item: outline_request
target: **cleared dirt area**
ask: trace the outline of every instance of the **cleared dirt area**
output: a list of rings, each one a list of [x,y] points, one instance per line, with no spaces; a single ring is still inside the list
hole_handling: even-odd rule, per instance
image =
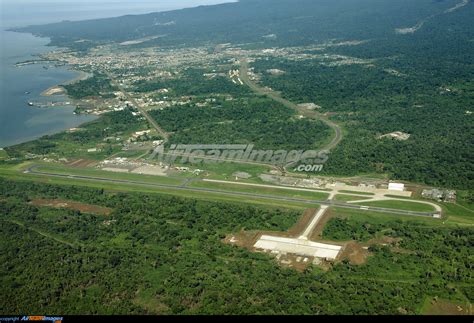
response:
[[[95,205],[86,204],[78,202],[58,199],[36,199],[30,202],[33,206],[47,207],[51,207],[55,208],[75,210],[79,211],[83,213],[87,213],[99,215],[110,215],[112,211],[112,208],[103,207]]]
[[[374,245],[383,246],[390,246],[391,251],[399,253],[408,253],[409,251],[399,248],[398,245],[401,239],[384,236],[383,237],[371,240],[366,243],[361,243],[354,241],[347,242],[338,258],[339,261],[346,259],[353,265],[361,265],[365,263],[370,255],[369,247]]]
[[[254,245],[262,235],[270,235],[280,237],[295,238],[301,235],[310,222],[313,216],[317,209],[313,208],[306,210],[303,215],[294,226],[291,227],[288,231],[284,232],[260,231],[242,231],[236,234],[228,235],[224,240],[224,242],[252,250]]]
[[[132,173],[148,175],[157,176],[167,176],[167,173],[165,168],[157,166],[151,165],[144,165],[133,170]]]
[[[264,233],[255,231],[249,232],[241,231],[240,233],[228,235],[224,240],[225,243],[241,247],[253,252],[257,252],[254,246],[263,234]],[[273,255],[280,266],[294,269],[298,271],[303,272],[309,265],[314,263],[315,259],[314,257],[305,257],[297,255],[289,254],[276,254],[268,253]],[[331,266],[331,264],[322,259],[317,262],[317,266],[327,271]],[[289,232],[266,232],[272,234],[273,236],[277,236],[290,237]]]
[[[356,265],[360,265],[365,263],[370,253],[364,246],[354,241],[350,241],[352,242],[347,243],[343,249],[343,250],[339,257],[340,260],[347,259],[348,259],[351,264]]]
[[[259,243],[263,243],[267,240],[262,240],[266,235],[271,241],[269,243],[280,238],[288,238],[301,243],[311,245],[319,245],[319,242],[304,240],[298,240],[308,227],[314,218],[319,209],[313,208],[306,210],[303,215],[294,226],[285,232],[257,231],[242,231],[238,233],[229,235],[224,240],[225,243],[245,248],[253,252],[263,251],[255,247]],[[285,267],[293,268],[300,271],[304,270],[311,264],[315,264],[325,270],[331,267],[330,262],[323,258],[316,258],[309,253],[294,254],[284,248],[286,251],[271,250],[271,248],[265,252],[274,256],[279,264]],[[322,243],[317,249],[319,253],[324,254],[325,250],[330,253],[334,253],[334,251],[327,251]],[[339,248],[344,244],[337,243],[332,246],[327,247]],[[329,259],[332,256],[328,255]]]
[[[249,250],[253,251],[253,246],[262,234],[261,232],[255,231],[243,231],[242,229],[242,231],[236,234],[231,234],[227,236],[226,237],[223,242],[229,244],[248,249]]]
[[[457,304],[444,300],[435,298],[430,301],[429,305],[425,307],[423,314],[428,315],[472,315],[472,304]]]
[[[223,242],[229,244],[245,248],[250,251],[255,252],[264,252],[274,256],[279,264],[285,267],[293,268],[299,270],[305,270],[311,263],[324,270],[330,269],[334,263],[338,263],[346,259],[353,265],[361,265],[365,263],[370,255],[369,247],[374,245],[381,246],[388,246],[393,252],[400,253],[412,253],[412,251],[402,249],[399,245],[400,239],[387,236],[383,236],[372,239],[364,243],[353,241],[334,241],[324,240],[322,236],[323,229],[330,219],[338,215],[330,208],[322,215],[317,224],[305,241],[300,240],[301,235],[310,224],[314,218],[315,214],[319,209],[311,208],[313,209],[307,209],[295,225],[285,232],[257,231],[242,231],[238,233],[228,235]],[[302,243],[301,247],[295,246],[301,249],[299,253],[294,253],[289,249],[287,245],[293,243]],[[306,250],[312,244],[318,245],[317,247],[319,254],[324,255],[320,257]],[[341,248],[335,258],[331,250],[338,247]],[[279,244],[280,238],[289,238],[293,240],[285,244],[286,240]]]
[[[268,254],[274,256],[278,264],[283,267],[295,269],[296,270],[302,272],[312,264],[317,265],[321,269],[326,271],[332,268],[333,263],[320,258],[308,257],[292,254],[278,254],[269,252]],[[257,251],[254,246],[262,235],[262,232],[246,232],[242,231],[237,234],[228,235],[224,240],[225,243],[241,247],[253,252]],[[288,232],[271,232],[272,236],[289,236]]]
[[[295,238],[301,235],[304,231],[311,221],[317,209],[313,208],[310,208],[305,211],[303,215],[293,227],[292,227],[287,231],[288,237],[293,237]]]

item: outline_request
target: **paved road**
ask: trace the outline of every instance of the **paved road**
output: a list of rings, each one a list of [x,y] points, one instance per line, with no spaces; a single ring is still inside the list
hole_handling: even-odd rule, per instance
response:
[[[95,181],[120,184],[127,184],[136,185],[144,187],[166,188],[176,190],[195,192],[203,192],[238,197],[263,198],[273,200],[291,202],[296,202],[306,204],[316,204],[334,206],[342,208],[381,212],[385,213],[406,215],[428,217],[434,217],[438,213],[428,212],[420,212],[400,210],[375,207],[358,206],[345,203],[328,200],[321,201],[296,198],[241,192],[234,192],[216,189],[198,188],[189,187],[181,185],[156,184],[137,181],[113,179],[89,176],[72,175],[64,174],[58,174],[40,171],[36,170],[38,166],[37,165],[33,165],[24,172],[30,174],[51,177],[72,179],[76,180]]]
[[[305,230],[302,234],[302,235],[297,239],[308,240],[315,227],[316,227],[320,220],[326,212],[329,206],[326,205],[322,205],[320,209],[316,212],[311,221]]]
[[[119,88],[122,93],[123,91],[123,93],[128,101],[131,102],[133,107],[137,108],[140,112],[157,131],[164,139],[166,143],[169,139],[169,134],[160,127],[156,121],[156,120],[151,117],[146,110],[142,108],[130,94],[123,86],[114,81],[114,78],[109,74],[106,75],[111,79],[112,86],[113,85]]]
[[[244,83],[248,86],[255,92],[262,95],[265,95],[289,108],[290,108],[296,111],[300,114],[308,118],[321,120],[333,130],[335,134],[332,140],[323,148],[320,150],[326,150],[330,151],[338,145],[342,139],[342,132],[340,127],[335,123],[331,121],[325,116],[317,111],[305,109],[298,106],[294,103],[281,97],[278,93],[264,89],[251,81],[248,75],[248,61],[243,57],[240,61],[240,77]]]
[[[442,213],[442,208],[438,205],[437,204],[426,201],[408,201],[405,199],[388,197],[382,196],[377,196],[377,195],[370,199],[348,201],[349,204],[356,203],[376,202],[377,201],[396,201],[407,202],[423,204],[428,205],[433,207],[437,212]]]
[[[282,186],[263,184],[250,183],[229,181],[206,179],[201,179],[201,181],[208,182],[224,184],[237,185],[256,187],[279,189],[289,190],[304,191],[323,193],[329,194],[328,200],[333,200],[335,196],[339,194],[343,195],[347,195],[360,197],[360,199],[358,200],[347,201],[346,203],[351,204],[368,202],[385,201],[397,201],[415,203],[423,204],[432,206],[440,215],[442,212],[442,208],[438,205],[434,203],[426,201],[401,199],[403,198],[389,197],[385,196],[385,194],[381,193],[376,193],[372,196],[363,195],[355,193],[348,194],[340,191],[345,191],[334,187],[331,191],[319,189],[311,189],[298,187]]]

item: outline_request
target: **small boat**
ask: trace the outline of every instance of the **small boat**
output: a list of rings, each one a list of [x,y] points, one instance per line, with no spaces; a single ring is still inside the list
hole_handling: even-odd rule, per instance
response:
[[[31,92],[27,91],[25,91],[24,94],[27,95],[31,94]]]
[[[34,106],[34,103],[32,102],[28,102],[28,106]]]

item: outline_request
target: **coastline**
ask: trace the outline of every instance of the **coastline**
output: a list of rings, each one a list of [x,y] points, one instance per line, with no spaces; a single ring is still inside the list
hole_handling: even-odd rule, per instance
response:
[[[85,80],[93,76],[93,74],[89,73],[79,70],[75,70],[71,68],[68,69],[74,72],[79,74],[78,75],[72,79],[53,86],[43,91],[40,95],[44,97],[47,97],[57,95],[63,95],[67,97],[69,98],[67,99],[73,100],[71,98],[67,96],[67,92],[66,91],[63,87],[63,85],[68,85],[77,82]]]
[[[77,82],[85,80],[92,77],[94,75],[91,73],[85,72],[81,70],[76,70],[71,65],[65,64],[68,70],[77,74],[76,76],[68,80],[52,86],[46,89],[40,93],[40,96],[47,97],[55,95],[63,95],[70,99],[72,98],[68,97],[66,90],[63,87],[63,85],[68,85]],[[62,47],[52,46],[52,50],[48,50],[46,53],[36,54],[30,54],[34,56],[38,55],[39,59],[34,59],[23,62],[19,62],[15,63],[15,66],[18,67],[31,64],[36,64],[39,62],[45,63],[48,62],[61,62],[56,60],[51,60],[43,56],[46,54],[48,54],[57,49],[62,49]],[[5,30],[9,32],[29,34],[36,38],[44,39],[48,39],[48,43],[46,47],[50,46],[52,40],[48,37],[44,37],[34,33],[18,31],[14,28],[12,28]]]
[[[2,75],[2,81],[11,80],[5,88],[6,92],[5,103],[1,109],[2,117],[0,129],[0,147],[5,148],[37,140],[44,136],[64,132],[71,128],[80,126],[97,119],[97,116],[89,115],[75,115],[72,103],[59,109],[37,108],[28,107],[26,102],[41,102],[48,97],[55,101],[57,108],[61,102],[74,102],[61,86],[89,78],[92,74],[75,69],[70,65],[53,66],[50,60],[40,62],[41,64],[25,64],[24,68],[15,64],[21,61],[40,61],[41,57],[59,48],[55,46],[48,46],[50,38],[23,32],[17,32],[2,30],[2,37],[9,49],[1,66],[6,70]],[[51,68],[43,70],[42,64],[51,64]]]
[[[73,83],[85,80],[92,77],[93,75],[93,74],[79,70],[77,70],[70,68],[70,70],[75,72],[79,74],[79,75],[72,79],[68,81],[63,83],[64,85],[68,85]]]
[[[43,91],[40,95],[43,97],[47,97],[57,95],[66,95],[65,89],[58,85],[55,85]]]

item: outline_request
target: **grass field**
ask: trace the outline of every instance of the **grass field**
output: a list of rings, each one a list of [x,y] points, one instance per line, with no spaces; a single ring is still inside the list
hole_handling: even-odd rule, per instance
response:
[[[413,198],[411,197],[402,196],[387,194],[383,195],[386,197],[387,197],[399,199],[404,199],[409,200]]]
[[[34,169],[37,171],[58,174],[74,175],[81,176],[88,176],[116,180],[127,180],[136,181],[153,184],[178,185],[182,185],[189,176],[183,176],[183,178],[175,177],[154,176],[111,172],[90,168],[76,168],[61,166],[43,165]],[[215,183],[210,182],[194,181],[189,184],[188,187],[216,189],[232,192],[241,192],[290,197],[314,200],[326,200],[330,194],[316,192],[298,191],[287,189],[257,187],[238,185]]]
[[[444,299],[440,299],[431,297],[427,297],[424,302],[420,310],[420,314],[427,315],[472,315],[472,310],[469,308],[473,305],[468,303],[470,302],[458,300],[454,301],[449,301]]]
[[[131,159],[135,159],[139,157],[144,156],[146,157],[149,152],[148,150],[130,150],[126,151],[121,151],[115,154],[114,157],[122,157]]]
[[[296,198],[306,199],[313,200],[327,200],[329,194],[318,192],[300,191],[287,189],[283,187],[281,188],[272,188],[249,186],[235,184],[219,183],[198,181],[194,181],[187,186],[194,187],[216,189],[233,192],[242,192],[260,194],[274,195],[278,196]]]
[[[374,193],[366,192],[362,192],[347,190],[341,190],[338,192],[342,193],[355,194],[371,196],[375,195]]]
[[[455,204],[451,203],[441,203],[446,216],[448,216],[447,222],[453,222],[463,224],[467,224],[474,225],[474,210],[472,210],[472,205],[465,203],[459,203]]]
[[[238,196],[222,193],[183,190],[178,187],[172,188],[151,186],[154,184],[160,184],[175,185],[169,183],[157,182],[156,178],[142,180],[148,176],[117,173],[110,173],[92,169],[83,170],[74,168],[74,172],[67,172],[70,168],[60,167],[50,167],[42,166],[40,170],[58,174],[71,174],[81,176],[93,176],[111,180],[124,179],[124,175],[129,180],[139,181],[144,184],[120,183],[108,182],[76,178],[72,179],[60,177],[49,177],[41,175],[31,174],[25,174],[19,170],[25,169],[30,164],[16,165],[15,168],[0,167],[0,176],[13,180],[32,181],[55,184],[83,186],[104,189],[104,190],[130,192],[156,193],[213,201],[221,201],[241,203],[273,207],[303,210],[307,208],[318,208],[318,204],[294,202],[262,197]],[[175,179],[164,178],[167,180],[177,181]],[[156,177],[160,180],[164,177]],[[177,184],[181,184],[180,179]]]
[[[48,165],[44,164],[34,169],[35,171],[42,172],[57,174],[61,174],[83,176],[87,176],[96,177],[115,180],[125,180],[138,181],[146,183],[156,184],[179,185],[183,183],[183,179],[171,177],[162,176],[142,175],[130,173],[118,173],[92,168],[76,168],[64,166],[57,165]]]
[[[9,157],[7,152],[5,150],[1,149],[0,150],[0,160],[3,159],[5,159]]]
[[[395,214],[381,213],[373,211],[365,211],[359,210],[334,207],[332,209],[335,217],[348,218],[354,218],[358,221],[372,223],[376,224],[380,223],[381,224],[394,221],[395,220],[415,222],[427,224],[435,226],[441,226],[449,224],[443,224],[443,220],[426,217],[415,217],[407,215],[399,215]]]
[[[336,194],[334,200],[337,201],[344,202],[351,201],[362,200],[366,198],[359,196],[357,196],[341,194]]]
[[[225,193],[240,192],[254,194],[269,195],[310,200],[325,200],[329,197],[327,193],[290,190],[283,188],[269,188],[198,181],[192,181],[188,183],[188,188],[205,188],[225,191],[220,193],[197,191],[188,191],[177,188],[156,187],[152,185],[168,185],[179,186],[184,185],[189,177],[168,177],[108,172],[92,168],[76,168],[59,165],[40,163],[27,162],[22,164],[0,166],[0,176],[20,180],[30,180],[51,183],[94,187],[114,191],[157,193],[215,201],[227,201],[290,208],[305,209],[314,206],[310,204],[259,197],[229,195]],[[447,223],[462,225],[474,225],[474,211],[463,205],[444,203],[443,207],[448,218]],[[423,212],[430,212],[435,211],[431,206],[419,203],[406,201],[377,201],[361,203],[361,205],[374,206]],[[32,174],[26,174],[22,172],[32,165],[39,165],[36,170],[50,173],[94,177],[109,180],[126,180],[135,181],[141,183],[117,183],[84,179],[55,178]],[[338,194],[336,200],[341,202],[360,199],[360,197]],[[366,211],[360,212],[344,209],[344,215],[348,212],[356,212],[356,214],[371,214]],[[378,213],[378,217],[387,215]],[[397,218],[402,216],[393,215]]]
[[[262,183],[262,180],[258,176],[263,173],[268,173],[272,168],[269,166],[264,166],[249,164],[225,163],[213,163],[191,164],[186,164],[174,163],[173,167],[174,166],[190,167],[192,169],[200,169],[208,172],[207,178],[219,180],[234,180],[235,178],[233,174],[237,172],[244,172],[249,174],[252,176],[244,181],[248,182],[257,183]]]
[[[386,201],[377,201],[371,202],[355,203],[357,204],[366,206],[379,207],[404,210],[420,212],[432,212],[436,210],[432,206],[425,204],[413,202],[397,201],[393,200],[388,200]]]

